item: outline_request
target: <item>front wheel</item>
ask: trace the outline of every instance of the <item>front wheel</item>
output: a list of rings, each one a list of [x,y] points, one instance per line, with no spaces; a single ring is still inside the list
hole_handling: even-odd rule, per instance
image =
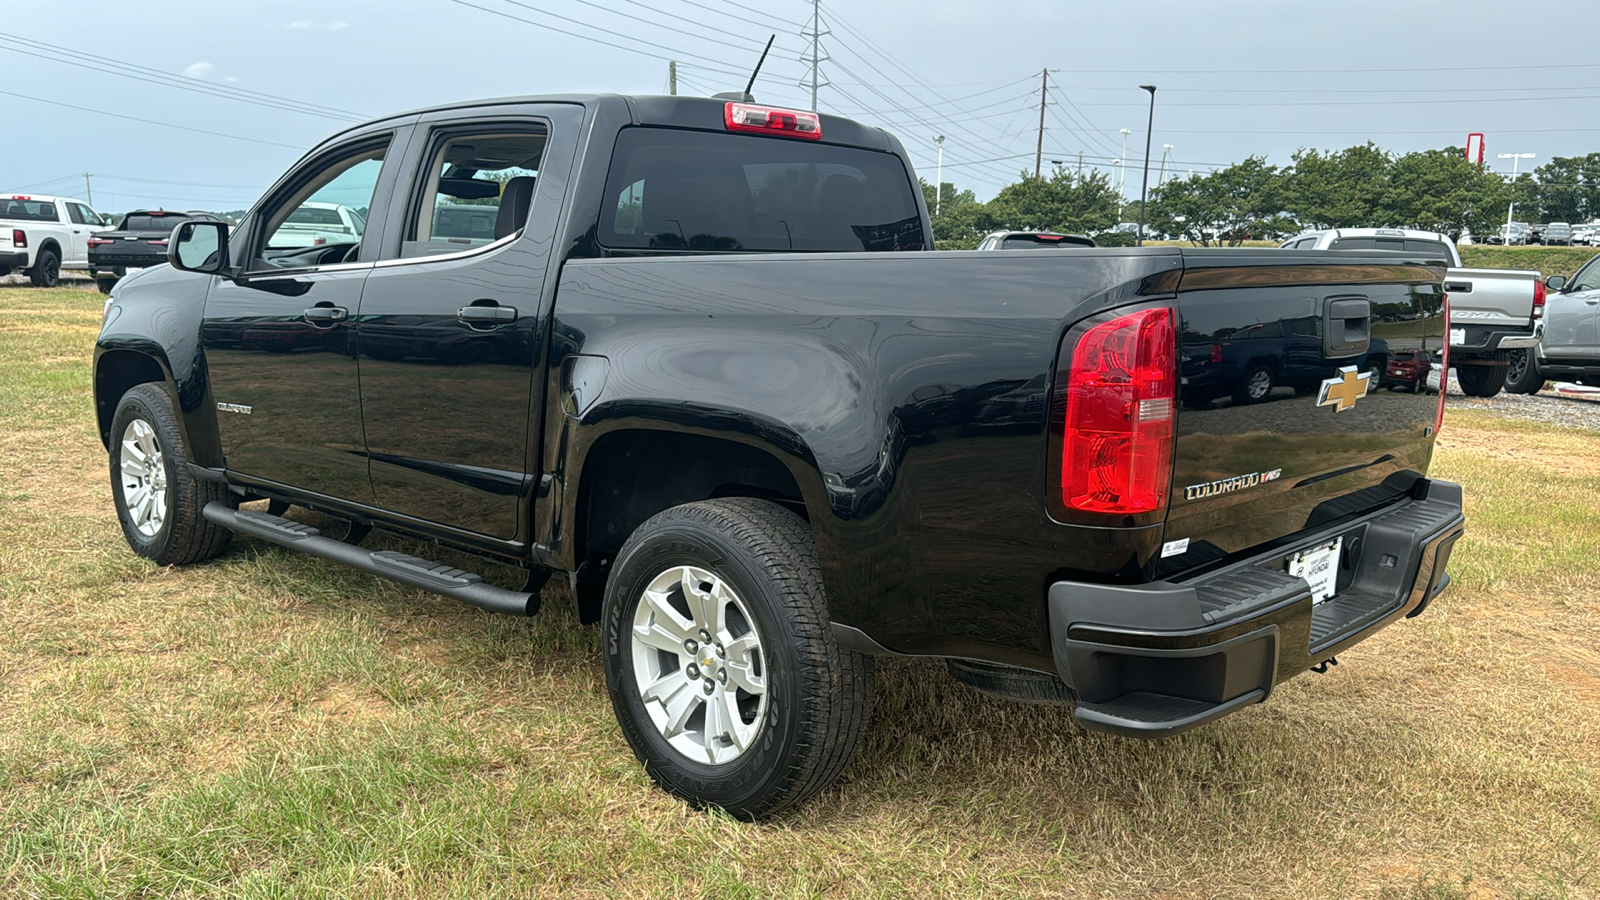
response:
[[[1264,366],[1256,366],[1250,369],[1244,380],[1236,390],[1234,398],[1237,403],[1253,403],[1265,401],[1270,395],[1275,385],[1275,381],[1271,369]]]
[[[1509,350],[1504,387],[1510,393],[1530,395],[1538,393],[1544,387],[1545,379],[1532,350]]]
[[[1457,367],[1457,378],[1463,393],[1468,396],[1491,398],[1501,392],[1506,380],[1508,367],[1492,365],[1469,365]]]
[[[624,544],[607,585],[603,614],[604,662],[608,689],[623,735],[659,786],[697,805],[715,805],[742,819],[764,818],[799,803],[828,785],[849,762],[869,720],[872,698],[870,659],[839,647],[833,638],[809,526],[794,513],[766,501],[729,497],[669,508],[640,525]]]
[[[115,507],[127,541],[135,552],[165,566],[199,562],[219,555],[229,544],[232,532],[205,519],[200,510],[213,499],[232,504],[231,494],[224,484],[196,479],[190,469],[171,400],[159,384],[143,384],[130,389],[119,401],[110,432],[110,471]]]

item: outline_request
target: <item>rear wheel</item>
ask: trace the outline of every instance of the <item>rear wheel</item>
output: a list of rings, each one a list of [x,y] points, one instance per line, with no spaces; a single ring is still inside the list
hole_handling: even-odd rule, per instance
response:
[[[803,801],[830,783],[850,760],[868,722],[872,699],[870,659],[837,646],[831,631],[809,526],[795,514],[771,503],[745,498],[727,498],[688,504],[664,511],[641,524],[621,549],[607,586],[603,615],[603,651],[608,690],[623,734],[651,777],[665,789],[698,805],[714,805],[746,820],[768,816]]]
[[[46,248],[40,250],[35,260],[34,267],[28,271],[32,285],[39,287],[55,287],[59,280],[60,266],[59,255],[52,249]]]
[[[1271,368],[1259,365],[1251,368],[1234,395],[1234,399],[1240,403],[1254,403],[1266,400],[1270,395],[1275,385],[1275,381]]]
[[[1483,397],[1493,397],[1501,391],[1507,379],[1507,367],[1495,365],[1462,365],[1457,370],[1457,378],[1463,392],[1466,396]]]
[[[195,563],[217,556],[229,545],[232,532],[205,519],[200,511],[212,499],[232,503],[226,484],[197,480],[190,471],[172,403],[160,385],[146,384],[131,388],[119,402],[110,431],[110,473],[116,510],[128,543],[135,552],[163,565]]]
[[[1505,370],[1505,390],[1511,393],[1530,395],[1538,393],[1544,385],[1545,379],[1532,350],[1510,350],[1508,354],[1508,364]]]

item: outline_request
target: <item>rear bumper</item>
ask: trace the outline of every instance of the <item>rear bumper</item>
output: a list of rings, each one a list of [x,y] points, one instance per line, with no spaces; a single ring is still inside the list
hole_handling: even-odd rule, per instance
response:
[[[1354,521],[1304,534],[1291,544],[1186,580],[1123,587],[1060,581],[1049,588],[1048,604],[1053,654],[1058,674],[1079,694],[1076,717],[1085,728],[1138,737],[1174,735],[1267,698],[1275,684],[1326,660],[1401,617],[1419,614],[1449,582],[1445,570],[1452,547],[1465,530],[1459,484],[1425,481],[1412,500]],[[1285,572],[1289,554],[1342,537],[1343,543],[1336,595],[1315,607],[1306,581]]]
[[[1451,352],[1491,352],[1499,350],[1524,349],[1533,347],[1539,343],[1543,335],[1544,320],[1535,321],[1531,332],[1519,329],[1509,330],[1502,327],[1473,325],[1461,323],[1453,323],[1453,327],[1464,327],[1466,341],[1462,344],[1451,344]]]
[[[7,252],[0,252],[0,266],[4,266],[14,268],[26,268],[29,263],[28,253],[20,251],[9,251]]]

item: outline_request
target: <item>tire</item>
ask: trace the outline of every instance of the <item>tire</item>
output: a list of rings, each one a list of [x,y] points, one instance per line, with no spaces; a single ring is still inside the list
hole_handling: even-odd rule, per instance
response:
[[[1540,368],[1535,354],[1530,350],[1509,350],[1504,387],[1507,392],[1526,395],[1537,394],[1545,385],[1545,378]]]
[[[95,279],[97,288],[101,294],[109,294],[117,282],[117,278],[107,277],[100,277]]]
[[[1463,393],[1468,396],[1491,398],[1501,392],[1506,380],[1507,366],[1462,365],[1457,370],[1457,378]]]
[[[1241,404],[1262,402],[1269,398],[1272,390],[1277,385],[1271,369],[1263,365],[1256,365],[1250,369],[1234,395],[1234,400]]]
[[[133,551],[162,565],[181,565],[203,561],[219,555],[231,542],[232,532],[203,518],[201,511],[206,504],[217,499],[233,506],[233,496],[225,484],[198,480],[191,474],[172,403],[160,384],[141,384],[129,390],[119,402],[112,421],[109,458],[113,500],[125,537]],[[158,465],[146,463],[153,455]]]
[[[1057,676],[1014,667],[961,659],[946,659],[947,669],[956,680],[985,694],[1003,699],[1026,703],[1060,705],[1076,705],[1078,699],[1074,691]]]
[[[698,806],[716,806],[746,821],[768,817],[800,803],[829,784],[849,763],[870,719],[873,677],[868,657],[840,648],[833,638],[810,529],[802,519],[778,505],[747,498],[727,498],[680,505],[648,519],[628,538],[617,557],[606,590],[603,613],[603,652],[607,686],[622,733],[652,778],[666,790]],[[715,615],[723,620],[715,635],[700,627]],[[706,723],[711,714],[722,718],[708,738]]]
[[[59,256],[54,249],[45,248],[40,250],[35,259],[34,266],[27,271],[32,284],[37,287],[55,287],[59,280],[60,266]]]

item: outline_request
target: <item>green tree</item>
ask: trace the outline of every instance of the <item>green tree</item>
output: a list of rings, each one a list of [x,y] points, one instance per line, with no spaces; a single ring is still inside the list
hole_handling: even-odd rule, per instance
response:
[[[1294,165],[1285,185],[1284,208],[1305,225],[1320,228],[1379,227],[1398,224],[1389,218],[1392,212],[1387,203],[1393,159],[1388,153],[1370,143],[1327,153],[1303,149],[1294,154]]]
[[[1049,231],[1092,234],[1107,231],[1118,222],[1120,199],[1107,174],[1096,172],[1080,175],[1058,166],[1047,176],[1036,177],[1023,172],[1019,181],[1003,188],[988,205],[990,213],[1001,228],[1023,231]]]
[[[1600,153],[1592,153],[1579,157],[1556,157],[1546,164],[1537,168],[1534,173],[1538,183],[1536,201],[1539,217],[1545,221],[1586,222],[1600,217]]]
[[[921,187],[934,227],[935,248],[941,250],[974,249],[985,235],[999,228],[989,211],[987,205],[978,202],[972,190],[958,190],[954,184],[947,182],[942,185],[942,196],[936,204],[934,185],[923,182]],[[939,213],[934,215],[936,207]]]
[[[1507,188],[1498,176],[1480,170],[1476,164],[1467,160],[1459,147],[1405,154],[1394,159],[1389,170],[1389,187],[1383,205],[1386,224],[1449,233],[1465,231],[1481,234],[1493,232],[1498,222],[1503,221]]]
[[[1180,235],[1193,243],[1203,246],[1223,245],[1237,246],[1249,236],[1274,236],[1293,230],[1293,224],[1282,216],[1285,188],[1285,178],[1278,167],[1266,164],[1262,157],[1250,157],[1245,161],[1209,174],[1168,181],[1152,191],[1147,218],[1148,227],[1156,231]]]

